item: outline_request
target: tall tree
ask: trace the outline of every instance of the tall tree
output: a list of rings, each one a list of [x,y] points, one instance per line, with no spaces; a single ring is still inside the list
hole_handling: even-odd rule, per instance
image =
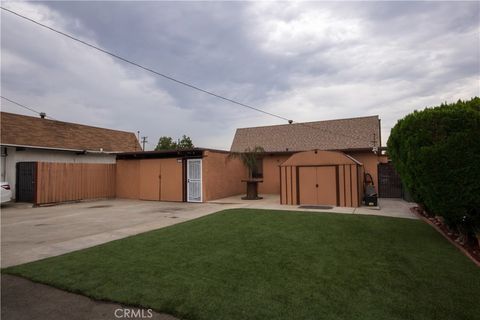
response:
[[[160,137],[157,145],[155,149],[155,151],[164,150],[187,149],[194,148],[194,146],[191,138],[185,135],[184,134],[181,139],[178,139],[177,143],[173,138],[168,136],[164,136]]]
[[[173,137],[163,136],[161,137],[160,137],[157,145],[155,149],[155,151],[177,149],[177,143],[171,138]]]
[[[180,149],[187,149],[194,148],[193,142],[192,142],[191,138],[185,135],[183,135],[181,140],[180,138],[179,142],[178,140],[177,147]]]

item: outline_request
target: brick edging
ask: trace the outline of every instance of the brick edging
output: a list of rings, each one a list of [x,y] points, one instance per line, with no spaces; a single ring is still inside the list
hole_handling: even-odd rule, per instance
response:
[[[452,244],[469,258],[478,267],[480,267],[480,262],[473,257],[465,248],[453,240],[447,235],[443,232],[443,230],[427,218],[419,213],[413,207],[409,210],[421,219],[432,227],[445,238]]]

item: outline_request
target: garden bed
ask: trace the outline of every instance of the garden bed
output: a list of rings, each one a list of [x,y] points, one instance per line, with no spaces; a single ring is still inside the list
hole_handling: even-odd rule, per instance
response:
[[[468,257],[478,266],[480,267],[480,248],[477,240],[473,243],[468,241],[462,241],[460,234],[456,232],[451,231],[446,224],[442,221],[441,217],[433,217],[429,215],[426,211],[417,206],[418,207],[412,207],[411,211],[433,227],[446,238],[461,251]]]

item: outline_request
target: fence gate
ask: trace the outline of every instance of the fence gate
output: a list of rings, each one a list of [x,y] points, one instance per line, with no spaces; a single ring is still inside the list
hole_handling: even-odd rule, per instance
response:
[[[403,198],[403,190],[402,183],[398,174],[395,169],[391,163],[379,163],[378,166],[378,179],[379,187],[378,185],[379,193],[379,198]]]
[[[16,201],[21,202],[34,202],[35,198],[35,190],[36,166],[36,162],[18,162],[16,165]]]

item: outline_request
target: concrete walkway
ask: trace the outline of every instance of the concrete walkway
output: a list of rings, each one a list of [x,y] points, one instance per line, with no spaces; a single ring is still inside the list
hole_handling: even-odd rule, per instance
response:
[[[120,305],[120,304],[96,301],[80,295],[71,293],[48,286],[32,282],[25,279],[9,275],[2,275],[1,280],[1,318],[7,320],[75,320],[136,319],[169,320],[175,320],[178,318],[165,314],[157,313],[147,309],[139,309]]]
[[[418,219],[414,214],[410,212],[410,208],[416,205],[415,203],[410,203],[400,199],[389,199],[385,198],[379,199],[379,207],[367,207],[363,206],[358,208],[346,207],[333,207],[330,209],[306,209],[296,205],[281,205],[280,200],[278,195],[260,195],[264,198],[260,200],[242,200],[240,196],[234,196],[209,202],[212,203],[230,205],[237,205],[243,208],[262,209],[284,210],[295,211],[322,212],[329,212],[350,214],[374,215],[413,219]]]

